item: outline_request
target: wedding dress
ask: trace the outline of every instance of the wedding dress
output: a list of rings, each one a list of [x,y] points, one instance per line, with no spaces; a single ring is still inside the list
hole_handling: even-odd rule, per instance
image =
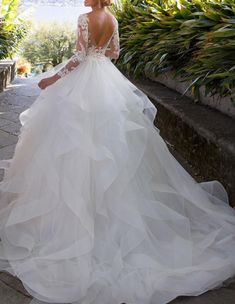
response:
[[[159,130],[153,123],[157,110],[145,94],[130,82],[114,65],[110,58],[118,58],[120,49],[118,23],[115,17],[115,30],[107,43],[101,47],[91,44],[91,34],[88,29],[89,18],[86,13],[78,17],[78,36],[76,52],[57,72],[61,79],[44,89],[32,105],[20,114],[21,129],[18,142],[12,159],[1,160],[0,165],[4,170],[4,177],[0,185],[0,269],[18,277],[28,292],[38,301],[50,303],[105,304],[165,304],[180,295],[198,295],[208,290],[220,287],[228,279],[232,279],[235,274],[235,210],[230,206],[226,190],[219,181],[196,182],[171,154]]]

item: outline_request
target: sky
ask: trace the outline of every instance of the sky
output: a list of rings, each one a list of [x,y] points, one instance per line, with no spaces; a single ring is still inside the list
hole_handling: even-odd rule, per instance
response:
[[[80,14],[91,11],[91,7],[86,7],[82,5],[81,6],[71,7],[50,6],[46,6],[38,5],[39,6],[34,6],[31,8],[32,12],[32,18],[34,22],[43,21],[49,22],[51,21],[55,21],[62,22],[67,21],[76,22],[77,19]]]
[[[90,12],[92,8],[84,6],[83,2],[85,1],[81,0],[81,5],[72,7],[68,6],[54,6],[42,5],[36,4],[38,5],[29,6],[29,5],[22,8],[22,10],[28,9],[31,8],[32,12],[32,18],[34,22],[43,21],[49,22],[51,21],[55,21],[62,22],[67,21],[76,22],[77,19],[79,15],[83,13]]]

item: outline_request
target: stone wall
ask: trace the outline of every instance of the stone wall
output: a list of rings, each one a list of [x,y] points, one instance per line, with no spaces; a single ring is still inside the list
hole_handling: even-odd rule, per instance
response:
[[[235,120],[217,110],[205,105],[196,103],[191,99],[185,96],[183,97],[177,92],[155,81],[148,79],[135,80],[128,77],[133,83],[146,93],[158,110],[155,121],[155,125],[160,129],[160,135],[171,144],[174,148],[187,162],[196,174],[194,177],[198,182],[204,181],[217,180],[221,182],[228,192],[230,204],[235,207],[235,138],[234,134],[235,126]]]
[[[0,92],[2,92],[11,82],[15,78],[16,72],[16,61],[12,60],[0,60]]]
[[[229,96],[228,97],[224,97],[222,98],[217,94],[212,97],[208,96],[205,96],[205,88],[203,85],[199,90],[200,100],[199,102],[203,104],[207,105],[220,111],[225,114],[235,118],[235,103],[232,102]],[[150,74],[146,74],[147,77],[152,80],[161,83],[174,90],[175,90],[180,93],[183,94],[190,85],[190,82],[182,82],[182,79],[179,77],[173,77],[174,73],[172,72],[167,72],[162,74],[157,76],[157,77]],[[186,96],[192,99],[194,99],[194,97],[190,90],[188,90],[185,95]]]

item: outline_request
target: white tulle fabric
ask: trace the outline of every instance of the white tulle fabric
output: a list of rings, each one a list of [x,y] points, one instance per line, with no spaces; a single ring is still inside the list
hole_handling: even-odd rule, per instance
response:
[[[224,281],[235,276],[235,210],[230,207],[225,189],[219,181],[210,181],[198,183],[191,177],[171,154],[158,129],[152,124],[157,111],[146,95],[137,88],[119,71],[108,57],[91,53],[70,73],[42,91],[31,107],[20,114],[21,130],[13,158],[1,161],[0,166],[5,169],[4,179],[0,184],[0,269],[18,277],[33,298],[32,303],[118,304],[165,304],[180,295],[197,295],[222,285]]]

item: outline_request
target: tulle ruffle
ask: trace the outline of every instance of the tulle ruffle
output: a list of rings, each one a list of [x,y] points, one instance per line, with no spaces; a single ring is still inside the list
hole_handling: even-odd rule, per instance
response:
[[[0,269],[20,278],[27,291],[35,298],[31,304],[41,301],[49,303],[108,304],[112,303],[145,304],[165,304],[179,295],[198,295],[210,289],[217,288],[235,275],[235,210],[230,207],[226,190],[219,181],[196,182],[184,169],[170,153],[158,129],[153,123],[157,111],[145,94],[127,80],[108,58],[88,57],[86,61],[82,62],[76,70],[41,92],[31,107],[20,114],[21,130],[12,160],[0,160],[0,167],[6,171],[0,186],[1,202],[0,219]]]

